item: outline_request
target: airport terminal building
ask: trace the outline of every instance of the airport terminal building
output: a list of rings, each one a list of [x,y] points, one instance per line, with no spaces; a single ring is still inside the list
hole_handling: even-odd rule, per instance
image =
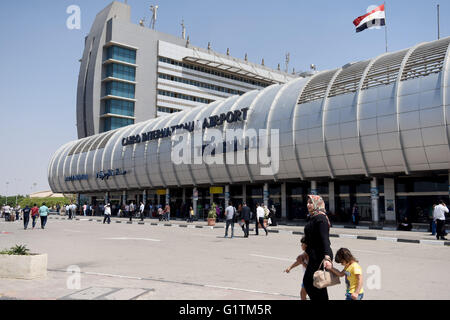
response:
[[[298,76],[269,68],[263,65],[249,62],[246,56],[243,60],[232,57],[229,52],[222,54],[213,51],[210,44],[207,49],[192,46],[184,30],[182,37],[178,37],[151,29],[142,24],[131,23],[131,7],[125,3],[114,1],[97,15],[90,31],[85,40],[85,48],[80,63],[77,96],[77,122],[78,138],[83,138],[155,118],[190,109],[197,106],[208,104],[257,89],[262,89],[274,84],[286,83]]]
[[[434,202],[440,199],[449,200],[450,138],[450,37],[395,52],[387,53],[370,60],[347,64],[339,69],[322,71],[308,78],[296,78],[284,84],[278,83],[169,115],[70,142],[60,148],[53,157],[48,168],[49,184],[54,192],[83,194],[95,202],[110,202],[118,204],[130,201],[157,204],[171,203],[173,215],[182,215],[185,205],[194,206],[199,217],[203,217],[205,207],[214,201],[222,205],[230,199],[235,204],[245,201],[251,206],[263,202],[276,207],[278,216],[289,219],[302,219],[306,217],[307,194],[321,194],[331,215],[336,221],[349,221],[352,205],[358,204],[362,221],[395,221],[406,215],[415,222],[427,222]],[[172,151],[176,144],[174,137],[183,128],[191,140],[198,129],[204,136],[214,129],[224,132],[233,129],[243,135],[236,140],[243,143],[212,155],[226,157],[229,153],[245,158],[244,163],[174,163]],[[276,148],[270,152],[279,156],[278,169],[270,174],[262,174],[262,164],[251,163],[250,154],[255,146],[246,138],[248,131],[266,129],[266,137]],[[198,150],[192,145],[192,155]]]

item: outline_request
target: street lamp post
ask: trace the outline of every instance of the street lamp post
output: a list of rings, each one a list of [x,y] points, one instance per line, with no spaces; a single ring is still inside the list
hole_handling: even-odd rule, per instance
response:
[[[5,205],[9,204],[8,203],[8,188],[9,182],[6,182],[6,204]]]

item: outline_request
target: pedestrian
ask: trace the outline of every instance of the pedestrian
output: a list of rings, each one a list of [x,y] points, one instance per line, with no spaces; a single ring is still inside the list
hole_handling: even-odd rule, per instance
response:
[[[69,219],[71,218],[70,207],[70,206],[68,203],[65,207],[65,210],[67,215]]]
[[[31,210],[27,204],[23,210],[23,218],[24,226],[24,230],[27,230],[30,218],[30,214]]]
[[[170,221],[170,215],[171,209],[169,203],[166,203],[166,205],[164,211],[165,216],[167,221]]]
[[[131,205],[127,204],[125,206],[125,210],[126,218],[127,216],[130,220],[131,221],[132,221],[132,217],[130,215],[130,206]]]
[[[345,300],[362,300],[364,296],[363,281],[363,274],[362,269],[357,260],[348,249],[344,248],[340,248],[336,254],[335,261],[343,265],[344,269],[341,271],[331,267],[327,268],[332,273],[339,277],[345,277],[345,281],[347,286],[346,291]]]
[[[263,205],[257,204],[256,217],[256,222],[255,227],[256,231],[256,235],[259,235],[259,224],[263,228],[266,233],[266,237],[268,234],[268,232],[264,224],[265,213]]]
[[[307,253],[306,252],[307,245],[306,244],[306,238],[302,236],[301,243],[301,247],[303,251],[303,253],[297,257],[296,261],[289,267],[285,270],[286,273],[290,273],[290,271],[300,265],[302,265],[304,269],[303,271],[305,272],[307,267],[309,258]],[[301,300],[307,300],[307,294],[303,283],[302,282],[300,294]]]
[[[274,205],[273,204],[270,210],[269,217],[270,222],[269,220],[269,225],[273,226],[277,226],[276,215],[276,209]]]
[[[405,216],[402,221],[397,228],[398,231],[411,231],[413,227],[411,223],[409,222],[407,217]]]
[[[48,215],[49,213],[49,208],[43,203],[41,207],[39,209],[39,213],[41,221],[41,229],[45,229],[46,224]]]
[[[109,202],[105,207],[104,214],[104,218],[103,223],[104,225],[106,221],[109,225],[111,221],[111,206]]]
[[[235,237],[234,236],[234,217],[236,213],[236,209],[233,207],[232,202],[229,202],[228,206],[225,210],[224,215],[225,213],[226,225],[225,239],[228,235],[228,230],[231,225],[231,238]]]
[[[161,206],[162,205],[158,205],[158,213],[159,221],[160,221],[164,220],[164,212]]]
[[[435,236],[436,234],[436,224],[434,220],[434,210],[436,206],[436,204],[433,204],[431,210],[429,211],[430,227],[430,231],[433,233],[430,235]]]
[[[193,223],[194,221],[195,212],[192,207],[190,207],[189,214],[189,222]]]
[[[75,203],[73,203],[70,205],[71,219],[76,219],[76,215],[77,205],[76,207]]]
[[[251,215],[251,211],[249,207],[248,207],[246,203],[244,203],[241,210],[241,218],[243,225],[242,223],[242,228],[244,233],[244,237],[247,238],[249,237],[249,227]]]
[[[31,210],[32,224],[32,229],[34,229],[36,225],[36,221],[39,217],[39,209],[36,204],[34,204]]]
[[[11,208],[7,203],[3,208],[4,215],[5,219],[5,221],[10,221]]]
[[[443,200],[441,200],[438,205],[434,208],[434,212],[433,217],[436,222],[436,236],[437,240],[448,240],[444,237],[446,236],[445,224],[446,220],[445,213],[449,213],[449,210]]]
[[[20,214],[21,208],[19,204],[18,206],[16,206],[14,210],[15,210],[15,219],[17,222],[20,218]]]
[[[354,225],[358,225],[359,223],[359,209],[356,203],[355,203],[352,210],[352,222]]]
[[[325,204],[321,196],[313,195],[309,195],[307,206],[310,217],[309,221],[304,228],[306,246],[306,252],[309,258],[308,264],[304,275],[303,282],[306,291],[311,300],[328,300],[328,295],[327,288],[319,289],[313,285],[313,277],[315,272],[319,269],[322,264],[326,268],[332,267],[332,262],[333,254],[329,237],[330,223],[326,214]]]
[[[141,202],[140,209],[140,215],[141,221],[144,221],[144,214],[145,206],[143,202]]]
[[[56,210],[58,215],[60,214],[61,206],[60,207],[59,202],[56,206]]]

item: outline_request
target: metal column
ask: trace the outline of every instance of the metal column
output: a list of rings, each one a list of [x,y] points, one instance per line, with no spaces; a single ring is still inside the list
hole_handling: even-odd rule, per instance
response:
[[[287,218],[287,198],[286,183],[282,183],[281,188],[281,211],[282,217],[283,219]]]
[[[311,195],[318,195],[317,185],[317,181],[311,181]]]
[[[329,182],[329,209],[328,207],[329,212],[334,213],[335,213],[335,186],[334,182]]]
[[[371,189],[372,209],[372,220],[375,224],[379,222],[379,204],[378,206],[379,198],[379,192],[377,178],[373,178],[371,182]]]
[[[264,184],[263,193],[263,201],[265,206],[268,207],[269,199],[270,196],[269,191],[269,184],[267,183]]]
[[[224,199],[225,205],[223,206],[228,207],[228,203],[229,203],[231,199],[230,198],[230,185],[226,185],[225,188]]]

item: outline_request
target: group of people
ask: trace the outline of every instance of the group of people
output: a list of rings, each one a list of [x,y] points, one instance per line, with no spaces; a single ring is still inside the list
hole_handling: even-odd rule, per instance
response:
[[[225,238],[228,237],[228,231],[231,226],[231,238],[235,237],[234,236],[234,224],[237,220],[241,227],[244,234],[244,238],[249,238],[249,226],[253,216],[255,223],[255,235],[259,235],[259,228],[262,228],[265,232],[266,236],[268,235],[268,231],[265,224],[265,220],[269,219],[276,223],[275,218],[272,214],[274,215],[275,209],[273,206],[273,210],[269,210],[264,204],[256,204],[256,214],[253,214],[250,208],[245,202],[236,209],[230,201],[224,212],[226,225],[225,230]]]
[[[42,206],[38,207],[35,203],[31,208],[27,205],[22,210],[20,206],[13,208],[6,204],[2,207],[0,211],[2,216],[7,221],[23,220],[24,226],[24,230],[27,230],[31,217],[32,223],[32,229],[35,229],[36,223],[39,218],[41,222],[41,229],[45,229],[47,221],[48,215],[50,212],[49,208],[43,202]]]
[[[301,246],[303,253],[297,257],[296,261],[290,266],[283,271],[288,273],[295,267],[302,265],[305,269],[300,295],[302,300],[306,300],[308,295],[311,300],[328,300],[328,293],[327,288],[318,288],[314,286],[314,273],[323,268],[338,277],[345,277],[346,289],[345,300],[362,300],[364,296],[362,269],[357,260],[348,248],[342,248],[338,250],[334,259],[336,263],[342,264],[344,268],[341,272],[333,266],[333,250],[332,252],[329,232],[331,225],[325,209],[325,204],[322,198],[316,195],[309,195],[307,207],[309,213],[308,218],[308,222],[304,229],[305,234],[301,241]]]

